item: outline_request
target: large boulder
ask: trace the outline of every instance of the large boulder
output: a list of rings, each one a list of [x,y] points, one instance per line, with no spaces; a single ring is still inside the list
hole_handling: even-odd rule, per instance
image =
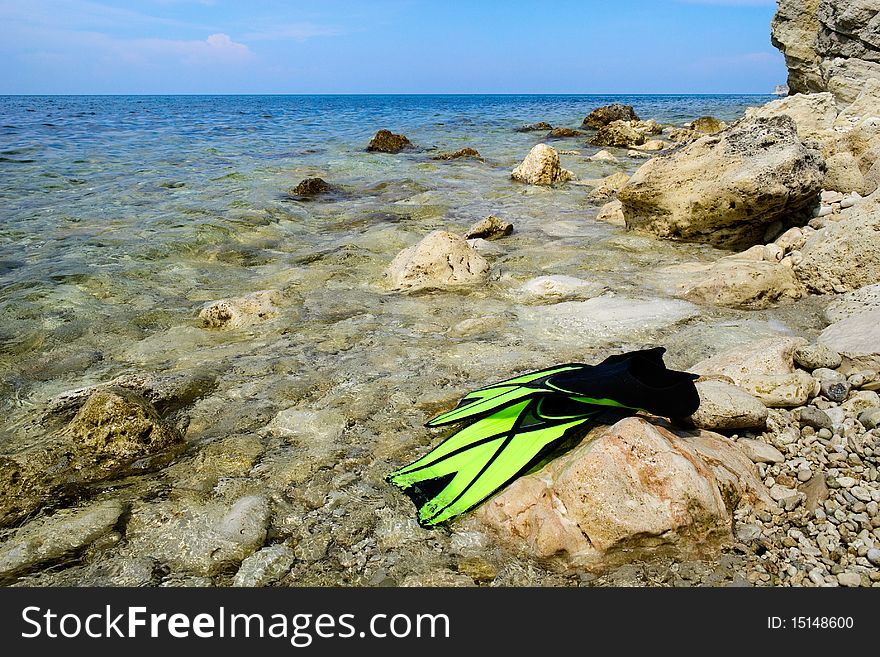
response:
[[[818,204],[825,168],[821,154],[806,147],[797,134],[793,120],[785,115],[763,119],[744,119],[721,133],[703,137],[668,155],[653,158],[639,168],[618,194],[623,206],[627,227],[670,238],[706,242],[728,248],[749,246],[761,241],[769,224],[804,215]]]
[[[812,291],[818,293],[840,293],[853,291],[861,287],[880,282],[880,198],[876,198],[880,192],[876,192],[872,197],[845,211],[839,221],[827,223],[825,227],[811,235],[802,249],[802,261],[794,268],[798,278]]]
[[[568,565],[597,568],[666,550],[680,553],[713,546],[730,537],[733,510],[742,502],[769,503],[769,496],[749,460],[730,439],[705,431],[688,432],[651,424],[646,418],[632,417],[595,430],[574,450],[552,461],[539,472],[520,478],[477,511],[476,517],[506,541],[527,548],[538,557],[562,556]]]
[[[699,381],[695,384],[700,400],[699,408],[689,419],[697,428],[712,430],[729,430],[745,428],[765,428],[769,410],[761,401],[741,388],[725,381],[708,379]]]
[[[626,105],[619,103],[615,103],[610,105],[600,107],[593,110],[590,113],[583,121],[583,126],[598,129],[615,121],[638,121],[639,119],[632,106]]]
[[[797,94],[772,101],[762,106],[745,110],[748,118],[765,118],[782,115],[790,116],[794,120],[799,136],[803,139],[826,138],[828,131],[833,130],[838,114],[838,109],[832,93],[827,92],[811,94]]]
[[[444,231],[433,231],[417,244],[400,252],[389,265],[385,274],[392,288],[399,291],[413,291],[434,288],[443,288],[477,283],[487,280],[490,268],[489,263],[460,236]]]
[[[775,302],[800,298],[804,293],[803,287],[796,277],[790,260],[779,262],[746,258],[738,255],[722,258],[708,266],[704,265],[695,267],[680,293],[682,297],[697,303],[738,308],[754,309],[763,308]]]
[[[573,178],[573,174],[561,167],[558,152],[550,146],[542,143],[534,146],[523,161],[511,173],[511,177],[515,180],[530,184],[547,186],[565,182]]]
[[[788,72],[788,85],[792,93],[832,92],[841,107],[850,103],[858,96],[864,82],[871,78],[880,80],[880,7],[875,0],[779,0],[777,12],[772,21],[771,42],[784,53]]]
[[[601,127],[590,141],[590,144],[597,146],[629,147],[645,144],[647,131],[643,131],[637,130],[631,122],[619,120],[615,120],[607,125]]]
[[[826,345],[841,355],[844,360],[840,370],[847,374],[865,370],[880,372],[880,309],[872,308],[860,313],[854,314],[827,327],[820,335],[818,339],[820,343]]]
[[[367,147],[366,151],[389,153],[394,154],[412,146],[412,144],[406,136],[399,134],[395,134],[385,128],[378,131],[372,139]]]

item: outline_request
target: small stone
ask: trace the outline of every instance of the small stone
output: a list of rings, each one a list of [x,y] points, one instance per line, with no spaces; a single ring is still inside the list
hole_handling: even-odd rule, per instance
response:
[[[880,407],[874,407],[862,411],[858,417],[859,422],[867,429],[870,430],[877,428],[880,424]]]
[[[815,408],[807,406],[800,409],[800,422],[801,426],[808,426],[818,430],[824,429],[833,430],[834,425],[828,415],[824,412]]]
[[[760,526],[753,524],[741,523],[737,525],[735,533],[737,539],[742,542],[747,543],[762,538],[762,532]]]
[[[479,238],[490,240],[496,239],[510,235],[513,231],[513,224],[503,220],[494,215],[490,215],[476,223],[469,228],[464,236],[466,240]]]
[[[785,500],[797,494],[796,490],[777,484],[770,488],[769,494],[774,500],[779,501]]]
[[[856,479],[848,476],[839,476],[836,480],[840,488],[849,488],[853,487],[856,483]]]
[[[817,437],[822,440],[829,440],[833,434],[831,430],[827,429],[820,429],[817,433]]]
[[[760,440],[741,438],[736,443],[753,463],[782,463],[785,459],[784,455],[777,449],[771,445]]]
[[[839,353],[824,344],[814,344],[812,345],[804,345],[796,348],[793,354],[794,362],[801,367],[810,371],[820,368],[835,369],[841,365],[842,359]]]
[[[855,498],[864,502],[868,502],[872,501],[872,497],[871,492],[868,488],[860,485],[856,485],[849,489],[849,493]]]
[[[812,373],[813,377],[820,381],[820,390],[822,395],[831,401],[840,402],[847,398],[850,388],[850,386],[845,376],[837,371],[826,368],[817,368]]]
[[[853,587],[857,587],[861,585],[861,578],[858,574],[849,572],[843,572],[837,575],[837,580],[841,586]]]
[[[805,482],[809,481],[812,477],[812,471],[808,468],[803,468],[798,470],[797,477],[800,482]]]
[[[458,563],[457,568],[459,573],[469,576],[476,582],[489,582],[493,580],[497,577],[497,570],[495,566],[482,557],[464,558]]]
[[[876,566],[880,566],[880,549],[874,548],[869,548],[866,554],[866,557],[870,563]]]

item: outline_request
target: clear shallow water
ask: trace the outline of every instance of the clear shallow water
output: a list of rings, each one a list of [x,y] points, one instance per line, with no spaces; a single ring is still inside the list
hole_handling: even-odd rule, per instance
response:
[[[337,492],[355,519],[344,530],[360,536],[408,522],[413,508],[381,482],[383,475],[437,438],[421,427],[428,416],[466,390],[521,369],[562,361],[587,359],[604,349],[634,347],[664,335],[637,331],[630,336],[576,335],[554,340],[517,305],[511,290],[540,274],[568,274],[600,282],[617,295],[658,296],[653,273],[660,266],[720,255],[709,247],[659,242],[593,220],[598,207],[586,201],[590,187],[574,184],[551,190],[512,183],[508,174],[544,133],[516,133],[518,125],[540,121],[577,128],[591,108],[615,101],[634,105],[639,116],[678,126],[706,113],[731,121],[770,96],[248,96],[194,97],[0,97],[0,415],[0,451],[11,451],[41,440],[34,416],[46,401],[63,391],[133,372],[207,372],[217,378],[217,388],[193,407],[187,437],[193,447],[238,436],[263,436],[261,457],[243,489],[272,493],[293,486]],[[384,269],[398,251],[436,228],[459,231],[490,213],[512,221],[517,229],[491,258],[497,280],[477,289],[406,296],[388,294],[380,285]],[[265,289],[279,289],[285,296],[278,318],[239,330],[213,332],[200,327],[196,314],[204,302]],[[561,159],[582,180],[633,170],[642,163],[619,150],[620,165],[587,161],[596,150],[582,138],[553,141],[555,148],[579,151]],[[719,336],[782,327],[774,313],[704,312]],[[394,155],[365,153],[368,140],[381,127],[406,134],[421,150]],[[298,202],[285,195],[302,178],[316,175],[341,188],[330,200]],[[173,468],[131,486],[132,499],[181,484]],[[368,582],[376,574],[336,564],[315,583]],[[431,151],[476,147],[486,161],[432,162]],[[689,333],[669,347],[678,365],[696,361]],[[266,429],[277,413],[296,408],[300,428]],[[275,530],[281,536],[296,534],[296,502]],[[271,442],[290,433],[300,442],[297,448]],[[375,506],[365,520],[355,511],[367,499]],[[414,557],[410,570],[432,568]]]

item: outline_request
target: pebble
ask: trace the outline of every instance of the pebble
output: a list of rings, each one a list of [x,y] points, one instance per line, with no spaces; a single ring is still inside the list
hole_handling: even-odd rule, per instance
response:
[[[784,462],[785,458],[783,454],[773,446],[761,440],[741,438],[736,443],[753,463],[770,463],[772,464]]]
[[[812,376],[820,381],[820,391],[823,396],[832,401],[840,402],[846,399],[850,389],[850,385],[846,377],[833,369],[823,368],[818,368],[812,371]]]
[[[842,359],[840,354],[824,344],[815,344],[811,345],[804,345],[796,348],[793,354],[794,361],[798,366],[810,371],[821,368],[825,368],[833,370],[841,365]]]
[[[880,566],[880,549],[874,548],[869,548],[866,554],[866,557],[869,562],[876,566]]]
[[[859,415],[858,420],[866,429],[871,430],[880,426],[880,407],[874,407],[863,410]]]
[[[818,430],[824,429],[833,430],[834,424],[828,415],[823,411],[813,407],[808,406],[800,409],[800,422],[801,426],[808,426]]]
[[[849,489],[849,493],[855,498],[864,502],[869,502],[872,500],[871,491],[863,486],[859,485],[853,487]]]
[[[803,468],[798,470],[797,477],[800,482],[805,482],[809,481],[812,477],[813,473],[809,468]]]
[[[858,574],[850,572],[843,572],[837,575],[837,580],[841,586],[853,587],[857,587],[861,585],[861,578]]]

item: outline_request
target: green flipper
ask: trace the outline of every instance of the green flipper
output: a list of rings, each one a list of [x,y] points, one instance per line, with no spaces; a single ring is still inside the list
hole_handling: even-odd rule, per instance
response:
[[[610,357],[598,365],[572,364],[561,365],[515,377],[471,392],[463,398],[457,407],[429,421],[426,426],[435,427],[467,420],[471,422],[418,460],[390,474],[388,480],[407,494],[417,504],[419,523],[429,526],[444,522],[476,506],[531,468],[543,464],[553,448],[582,432],[609,406],[635,411],[642,410],[668,417],[684,417],[693,413],[699,404],[699,397],[693,383],[696,375],[667,369],[662,359],[663,348],[654,348]]]

